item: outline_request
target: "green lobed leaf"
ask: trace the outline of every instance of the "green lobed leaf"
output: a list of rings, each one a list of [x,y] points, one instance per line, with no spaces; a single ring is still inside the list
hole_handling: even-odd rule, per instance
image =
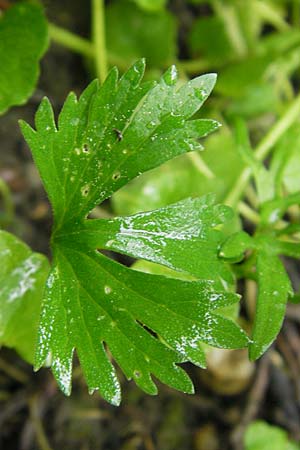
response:
[[[288,254],[295,257],[299,255],[299,245],[293,244],[289,244],[276,240],[272,235],[262,234],[252,238],[246,232],[242,231],[229,236],[222,246],[219,255],[229,261],[236,262],[240,262],[243,258],[246,250],[251,249],[255,251],[256,258],[255,263],[255,272],[258,289],[255,314],[251,340],[249,347],[249,354],[251,361],[259,358],[268,348],[272,343],[280,331],[285,314],[286,305],[289,295],[293,294],[292,286],[284,266],[278,256],[280,254]]]
[[[48,47],[48,38],[47,23],[41,7],[34,3],[21,1],[8,9],[0,18],[0,114],[5,112],[10,106],[23,104],[33,92],[39,75],[39,61]]]
[[[110,220],[90,220],[83,223],[69,226],[59,238],[64,244],[73,242],[74,237],[85,247],[106,249],[167,266],[171,269],[183,271],[202,279],[214,279],[216,283],[220,281],[220,287],[225,282],[232,283],[232,275],[228,268],[218,257],[216,250],[222,242],[223,234],[216,228],[221,224],[225,223],[232,218],[232,214],[228,207],[221,205],[216,205],[213,194],[194,199],[187,199],[172,205],[156,210],[127,217],[121,217]]]
[[[78,100],[73,92],[68,96],[61,113],[56,128],[52,108],[48,99],[43,100],[37,112],[35,121],[37,132],[25,123],[21,122],[24,135],[31,148],[46,189],[51,201],[57,229],[67,222],[74,222],[75,218],[84,217],[98,204],[106,199],[114,192],[144,171],[151,169],[176,156],[199,148],[198,138],[212,131],[217,127],[217,122],[210,120],[188,120],[201,106],[213,88],[216,78],[214,74],[204,75],[194,79],[178,89],[176,85],[177,77],[176,69],[173,65],[155,86],[149,90],[149,84],[140,84],[144,71],[144,61],[139,61],[118,81],[118,73],[116,68],[112,69],[104,84],[100,88],[96,81],[91,83]],[[122,140],[118,136],[117,130],[122,134]]]
[[[31,363],[33,362],[34,350],[37,338],[37,333],[41,302],[45,283],[49,270],[49,264],[47,259],[43,255],[33,252],[19,239],[7,232],[0,230],[0,251],[1,259],[0,282],[1,287],[0,292],[0,307],[1,311],[0,320],[0,345],[4,345],[16,349],[24,359]]]
[[[95,206],[133,178],[175,156],[199,148],[198,137],[215,128],[213,121],[190,120],[208,96],[215,82],[215,75],[203,75],[178,88],[176,70],[171,66],[157,85],[141,85],[145,62],[139,61],[118,80],[117,72],[114,68],[101,88],[93,81],[78,100],[74,94],[70,94],[55,125],[52,108],[48,100],[43,101],[36,114],[36,131],[22,121],[21,126],[25,137],[31,148],[53,208],[54,224],[52,239],[53,265],[48,279],[42,310],[39,332],[39,344],[36,355],[36,368],[41,367],[50,354],[52,358],[52,370],[62,390],[68,395],[71,389],[72,355],[76,348],[90,391],[98,389],[104,398],[114,404],[120,403],[120,388],[115,369],[107,354],[107,348],[128,379],[133,378],[142,389],[153,395],[157,389],[150,375],[175,388],[188,392],[193,390],[190,379],[177,363],[191,361],[201,366],[205,365],[204,353],[199,344],[203,342],[220,347],[242,347],[247,345],[248,340],[244,332],[233,322],[218,314],[218,309],[236,303],[239,296],[225,291],[220,281],[226,271],[216,258],[220,235],[216,229],[229,213],[229,208],[214,205],[211,198],[192,200],[173,205],[161,211],[110,220],[86,220],[86,216]],[[207,276],[198,281],[186,281],[138,272],[123,266],[101,254],[98,249],[109,249],[158,262],[181,272],[192,271]],[[209,275],[202,262],[197,269],[195,259],[186,264],[194,246],[201,250],[210,268]],[[212,242],[206,242],[208,235]]]
[[[219,133],[209,135],[205,141],[205,149],[201,154],[202,158],[211,171],[213,176],[209,178],[199,172],[197,165],[188,157],[191,155],[184,155],[167,162],[161,166],[140,176],[121,189],[113,195],[112,200],[114,211],[118,214],[132,214],[141,211],[155,209],[191,196],[193,197],[205,195],[209,193],[215,193],[217,201],[222,202],[233,186],[236,179],[244,167],[244,163],[237,150],[235,141],[232,135],[226,129],[221,128]],[[226,165],[223,163],[226,159]]]

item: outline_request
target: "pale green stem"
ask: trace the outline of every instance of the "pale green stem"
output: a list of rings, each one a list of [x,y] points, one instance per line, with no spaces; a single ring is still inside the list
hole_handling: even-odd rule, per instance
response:
[[[270,152],[273,147],[280,138],[288,129],[300,116],[300,94],[299,94],[281,118],[276,122],[265,136],[259,143],[254,152],[254,156],[258,161],[263,161]],[[252,171],[251,168],[247,167],[242,172],[240,176],[237,180],[233,188],[228,195],[224,202],[231,206],[235,206],[243,194],[252,175]]]
[[[259,202],[256,191],[252,185],[248,185],[245,191],[245,194],[248,201],[252,207],[257,208],[259,204]]]
[[[103,83],[106,78],[108,70],[107,65],[107,59],[105,37],[105,28],[104,5],[104,0],[92,0],[92,38],[95,50],[95,63],[97,76],[99,77],[101,83]]]
[[[276,10],[276,9],[269,5],[268,3],[260,1],[261,0],[256,0],[254,4],[257,15],[261,17],[265,21],[270,24],[272,25],[280,31],[282,32],[287,30],[290,29],[290,25],[284,20]]]
[[[190,152],[186,154],[189,158],[194,167],[202,174],[207,178],[210,179],[214,178],[215,176],[214,174],[201,157],[198,152]]]
[[[4,180],[0,178],[0,195],[2,196],[5,210],[5,217],[4,219],[5,225],[9,225],[13,220],[14,214],[14,205],[11,194],[10,190]]]
[[[241,201],[241,202],[238,203],[238,210],[241,215],[248,220],[256,225],[259,224],[260,220],[260,217],[258,213],[254,210],[246,203]]]
[[[299,27],[300,23],[300,7],[299,0],[293,0],[293,4],[292,15],[293,24],[295,27]]]
[[[0,369],[4,372],[10,377],[23,384],[25,384],[29,381],[27,374],[25,373],[20,369],[16,366],[9,363],[5,360],[1,358],[0,359]]]
[[[216,12],[223,21],[227,35],[236,53],[240,57],[244,57],[247,53],[247,45],[245,41],[244,36],[241,29],[236,11],[233,5],[228,4],[227,2],[223,2],[219,0],[213,0],[212,4]]]
[[[49,35],[53,42],[62,45],[67,48],[86,57],[93,58],[95,54],[93,45],[90,41],[62,28],[50,23],[48,27],[49,31]]]
[[[96,57],[93,43],[86,39],[79,36],[74,33],[69,31],[54,24],[50,23],[48,26],[50,39],[54,42],[69,49],[70,50],[80,54],[85,57],[92,58]],[[196,59],[192,60],[179,60],[176,64],[179,70],[185,71],[190,74],[204,72],[211,69],[212,63],[203,59]],[[118,55],[107,52],[107,58],[111,65],[116,65],[124,72],[128,67],[128,63]],[[223,62],[213,64],[214,70],[223,66]]]

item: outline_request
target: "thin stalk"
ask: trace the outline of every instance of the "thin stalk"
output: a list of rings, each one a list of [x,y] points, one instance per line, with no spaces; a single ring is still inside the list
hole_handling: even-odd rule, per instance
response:
[[[300,7],[299,0],[293,0],[293,4],[292,15],[293,24],[295,27],[299,27],[300,23]]]
[[[259,202],[256,191],[252,185],[248,185],[245,191],[245,194],[248,201],[250,205],[254,208],[258,208],[259,204]]]
[[[16,366],[9,363],[5,360],[1,358],[0,359],[0,370],[6,373],[7,375],[20,383],[25,384],[27,383],[29,379],[26,373],[25,373],[20,369]]]
[[[258,15],[267,22],[269,23],[282,32],[286,31],[290,29],[290,25],[286,22],[276,10],[276,9],[271,7],[268,3],[259,1],[255,1],[254,5],[256,10],[257,15]]]
[[[63,46],[73,51],[82,55],[93,59],[95,54],[93,45],[90,41],[79,36],[69,31],[50,23],[48,27],[50,38],[54,42]]]
[[[105,38],[105,29],[104,6],[104,0],[92,0],[92,38],[94,46],[95,52],[95,61],[96,71],[101,83],[103,83],[107,75],[108,70],[107,61],[106,47]]]
[[[214,174],[201,157],[198,152],[188,152],[187,155],[191,162],[194,167],[203,175],[207,178],[210,179],[214,178],[215,176]]]
[[[247,204],[246,203],[241,201],[241,202],[238,203],[238,210],[239,212],[243,217],[256,225],[258,225],[260,221],[260,217],[258,213],[254,210]]]
[[[254,152],[254,156],[257,160],[262,161],[266,158],[278,140],[300,116],[300,93],[295,99],[282,117],[276,122],[265,136],[259,143]],[[235,206],[243,194],[252,175],[252,171],[251,168],[247,167],[242,172],[240,176],[237,180],[234,186],[226,198],[225,203],[231,206]]]
[[[233,5],[225,4],[226,3],[219,0],[213,0],[212,5],[215,11],[223,21],[227,35],[236,53],[240,57],[244,57],[247,53],[247,45],[245,41],[244,36],[241,29],[237,12]]]

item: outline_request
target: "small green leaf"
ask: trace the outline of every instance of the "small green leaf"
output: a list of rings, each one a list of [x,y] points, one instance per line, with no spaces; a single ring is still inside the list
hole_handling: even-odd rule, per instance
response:
[[[289,278],[283,265],[279,258],[266,249],[262,248],[258,250],[256,268],[257,272],[258,292],[256,310],[252,336],[253,341],[250,345],[249,350],[250,359],[254,360],[261,356],[273,342],[280,330],[284,318],[286,305],[288,297],[292,292],[291,284]]]
[[[262,205],[261,212],[261,217],[262,223],[269,224],[274,224],[280,220],[283,216],[289,207],[293,205],[300,205],[300,192],[296,192],[298,193],[291,194],[284,197],[277,198],[273,198],[272,200],[266,202]]]
[[[272,426],[265,422],[261,421],[255,421],[249,425],[246,431],[245,436],[245,450],[270,450],[272,447],[272,450],[299,450],[299,447],[295,442],[289,441],[288,436],[286,431],[278,427]]]
[[[52,370],[62,390],[68,395],[71,390],[72,356],[76,348],[90,391],[98,390],[105,399],[114,404],[120,403],[120,388],[114,367],[107,354],[108,349],[128,379],[133,378],[138,386],[153,395],[158,391],[150,375],[175,388],[187,392],[194,391],[190,378],[176,363],[190,361],[201,366],[205,365],[204,353],[200,346],[201,342],[220,347],[245,347],[248,342],[246,335],[234,322],[218,314],[218,309],[238,302],[238,296],[224,290],[221,279],[228,269],[216,258],[221,234],[215,228],[227,219],[229,208],[216,205],[210,197],[198,200],[188,200],[159,211],[110,220],[86,220],[87,215],[95,206],[138,175],[178,155],[199,148],[197,138],[211,130],[211,121],[190,120],[208,96],[215,82],[215,75],[206,75],[196,78],[178,89],[176,69],[172,66],[157,84],[152,86],[141,84],[145,63],[139,60],[119,81],[117,71],[113,69],[101,87],[94,81],[77,100],[73,93],[68,96],[55,126],[52,109],[48,99],[42,102],[36,115],[36,132],[22,121],[21,125],[24,135],[31,148],[53,208],[54,224],[52,239],[53,263],[44,298],[39,331],[39,344],[36,355],[36,368],[41,367],[50,354],[52,358]],[[112,249],[133,256],[155,261],[181,272],[189,271],[203,277],[200,281],[187,281],[142,273],[127,268],[101,254],[98,249]],[[199,251],[198,259],[205,258],[208,270],[201,261],[196,267],[196,258],[190,257],[194,248]]]
[[[4,112],[11,106],[23,104],[33,92],[39,75],[39,61],[46,50],[48,45],[48,40],[47,23],[41,7],[34,3],[21,1],[8,9],[0,18],[0,114]]]
[[[255,244],[251,237],[244,231],[240,231],[233,234],[228,237],[222,245],[219,255],[220,257],[225,259],[233,263],[242,261],[245,255],[245,251],[254,247],[255,247]]]
[[[279,332],[284,318],[286,305],[288,298],[293,292],[289,278],[285,269],[278,255],[290,252],[289,256],[294,256],[299,254],[299,247],[295,244],[290,244],[276,240],[272,235],[263,234],[252,237],[243,231],[234,234],[228,237],[223,244],[220,251],[220,256],[225,259],[232,262],[239,262],[244,258],[246,249],[255,251],[251,256],[256,256],[254,275],[258,286],[255,315],[249,351],[250,359],[254,360],[258,358],[265,352],[275,339]]]
[[[49,264],[47,259],[42,255],[37,253],[33,253],[24,243],[14,236],[4,231],[0,231],[0,251],[1,259],[0,284],[2,287],[0,290],[0,344],[16,349],[24,359],[31,363],[33,362],[34,349],[37,338],[37,332],[41,301],[43,296],[44,285],[49,271]]]

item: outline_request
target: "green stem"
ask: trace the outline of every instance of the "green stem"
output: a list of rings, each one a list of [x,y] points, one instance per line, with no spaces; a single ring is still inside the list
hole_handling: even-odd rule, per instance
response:
[[[299,27],[300,23],[300,9],[299,0],[293,0],[292,16],[293,24],[295,27]]]
[[[256,225],[258,225],[260,221],[260,217],[258,213],[254,210],[247,204],[244,202],[239,202],[238,205],[238,210],[241,215],[248,220]]]
[[[280,138],[296,120],[296,119],[300,117],[300,93],[295,99],[282,117],[276,122],[265,136],[259,143],[254,152],[254,156],[258,161],[263,161]],[[231,206],[235,206],[243,194],[252,175],[252,169],[248,167],[243,170],[243,171],[225,200],[225,203]]]
[[[4,180],[0,178],[0,195],[2,196],[4,205],[5,213],[5,217],[3,221],[3,225],[6,226],[12,223],[14,216],[14,205],[11,194],[10,190]]]
[[[223,21],[227,35],[236,53],[240,57],[244,57],[247,53],[247,45],[245,41],[244,36],[241,29],[237,12],[233,5],[228,4],[219,0],[212,0],[212,5],[215,11]]]
[[[290,29],[290,25],[285,21],[277,11],[276,9],[271,7],[270,5],[265,2],[261,2],[260,0],[256,1],[255,1],[254,5],[256,10],[257,16],[260,16],[263,20],[272,25],[280,31],[282,32],[286,31]]]
[[[62,45],[67,48],[73,51],[82,55],[90,58],[94,58],[94,48],[92,43],[86,39],[82,38],[71,32],[57,26],[53,24],[49,24],[49,34],[51,39],[56,43]]]
[[[4,372],[10,377],[15,380],[23,384],[29,383],[28,382],[29,378],[28,377],[26,373],[25,373],[16,366],[13,365],[9,363],[5,360],[1,358],[0,359],[0,370]]]
[[[187,155],[193,165],[199,172],[200,173],[206,177],[206,178],[211,179],[215,177],[214,173],[211,170],[207,165],[198,152],[188,152]]]
[[[105,29],[104,6],[104,0],[92,0],[92,38],[95,50],[95,59],[96,71],[101,83],[103,83],[107,75],[107,59],[105,39]]]

